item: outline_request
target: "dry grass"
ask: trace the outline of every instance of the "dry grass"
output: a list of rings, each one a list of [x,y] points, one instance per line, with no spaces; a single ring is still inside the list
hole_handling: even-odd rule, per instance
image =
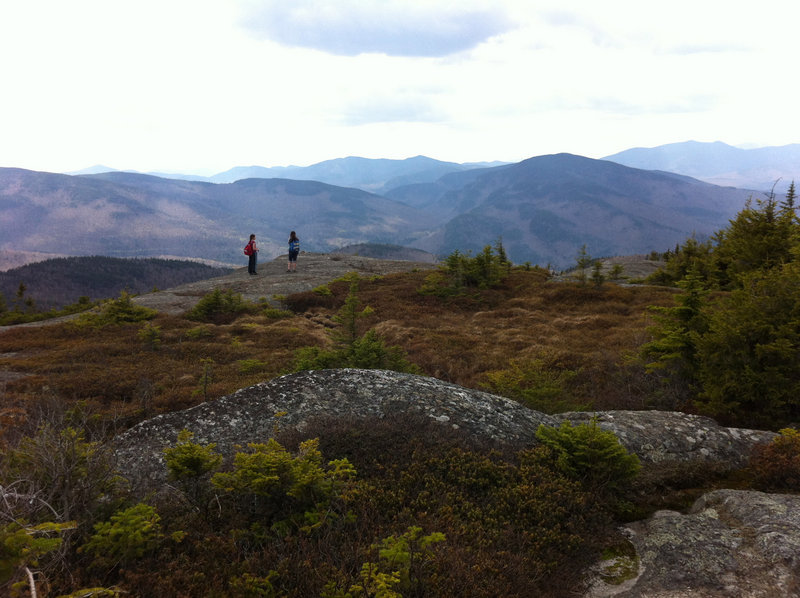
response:
[[[449,299],[418,294],[427,272],[414,272],[360,280],[358,296],[362,306],[370,306],[375,312],[360,323],[365,330],[374,326],[389,344],[401,346],[426,375],[472,388],[485,388],[487,372],[505,368],[512,359],[533,359],[546,352],[559,355],[559,363],[579,372],[572,389],[581,403],[590,403],[598,408],[630,407],[639,401],[636,381],[629,380],[622,364],[624,353],[634,351],[647,337],[647,305],[671,305],[673,290],[651,287],[622,287],[608,283],[599,289],[545,281],[539,272],[515,270],[500,289],[469,292]],[[79,400],[125,425],[152,414],[184,408],[290,371],[296,348],[328,345],[333,319],[349,291],[349,282],[330,283],[331,294],[323,302],[305,294],[291,303],[298,312],[288,318],[274,319],[261,315],[246,315],[227,325],[201,324],[176,316],[160,316],[150,324],[159,328],[159,347],[150,347],[139,337],[142,323],[94,329],[67,323],[41,327],[11,329],[0,334],[0,370],[27,374],[21,378],[7,375],[1,409],[20,408],[48,392],[71,404]],[[251,359],[249,369],[241,364]]]

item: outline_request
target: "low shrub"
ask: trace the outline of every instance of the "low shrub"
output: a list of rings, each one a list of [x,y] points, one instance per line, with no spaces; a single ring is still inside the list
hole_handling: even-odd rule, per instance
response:
[[[463,254],[457,250],[446,257],[438,272],[433,273],[426,277],[425,282],[419,289],[420,293],[445,297],[461,293],[466,288],[488,289],[499,286],[508,275],[511,268],[511,263],[507,258],[502,245],[499,241],[494,249],[488,245],[474,257],[470,254]]]
[[[264,371],[268,368],[268,364],[266,362],[256,359],[245,359],[238,362],[238,369],[241,374],[249,374]]]
[[[595,423],[573,425],[565,420],[559,427],[539,426],[536,435],[537,439],[551,451],[557,469],[569,477],[578,480],[589,490],[606,494],[621,490],[631,482],[641,467],[637,456],[628,452],[620,443],[617,437],[611,432],[603,430]]]
[[[297,455],[293,455],[277,441],[271,438],[264,444],[252,443],[248,445],[250,452],[238,452],[234,457],[233,470],[229,472],[217,472],[211,479],[213,486],[242,500],[236,502],[240,508],[256,513],[275,528],[283,529],[289,524],[317,526],[327,516],[333,516],[328,510],[329,501],[342,489],[345,482],[355,475],[355,471],[346,459],[329,461],[327,468],[323,466],[322,455],[318,448],[318,440],[311,439],[301,443]]]
[[[96,327],[119,324],[139,322],[155,318],[158,314],[156,310],[133,304],[132,295],[123,290],[118,298],[104,302],[101,306],[99,312],[92,312],[84,313],[75,320],[75,324]]]
[[[786,428],[781,430],[771,443],[757,446],[752,453],[749,464],[755,486],[766,491],[800,491],[800,431],[792,428]]]
[[[160,518],[154,507],[140,503],[132,507],[119,511],[112,516],[110,521],[97,523],[94,527],[95,532],[81,550],[95,555],[95,566],[115,566],[133,561],[156,549],[164,537],[161,529]]]
[[[290,311],[276,308],[268,307],[262,311],[262,315],[271,320],[275,320],[292,317],[294,314]]]
[[[545,352],[535,358],[526,360],[516,359],[511,361],[505,369],[491,371],[486,373],[486,389],[490,392],[514,399],[533,409],[547,413],[558,413],[571,410],[579,410],[586,406],[572,398],[568,391],[571,382],[577,374],[576,370],[566,367],[559,355],[553,352]]]
[[[216,289],[210,293],[206,294],[192,309],[187,312],[185,317],[190,320],[218,323],[226,323],[230,322],[243,313],[253,310],[253,306],[243,300],[241,294],[235,293],[230,289],[221,290]]]
[[[305,347],[298,350],[293,368],[296,371],[339,368],[383,369],[409,373],[420,373],[420,369],[408,360],[402,348],[397,346],[387,346],[374,330],[370,330],[365,334],[346,346],[332,349],[325,349],[317,347]]]
[[[185,429],[178,433],[178,441],[175,446],[164,450],[166,464],[170,479],[179,481],[195,479],[215,470],[219,467],[222,461],[222,456],[214,452],[216,444],[202,445],[191,442],[193,434]]]

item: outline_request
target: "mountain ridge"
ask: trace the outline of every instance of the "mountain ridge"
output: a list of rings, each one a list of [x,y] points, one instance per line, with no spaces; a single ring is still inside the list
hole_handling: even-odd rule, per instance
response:
[[[664,170],[697,178],[717,185],[743,187],[766,191],[774,189],[779,192],[785,192],[789,185],[800,173],[800,144],[793,144],[746,149],[738,148],[719,141],[709,142],[686,141],[648,148],[640,147],[630,149],[602,158],[628,166],[652,170]]]
[[[596,257],[665,251],[693,234],[704,238],[724,226],[754,192],[717,186],[682,175],[632,168],[613,162],[564,153],[533,157],[518,163],[448,172],[430,183],[415,183],[395,188],[384,195],[312,180],[248,178],[229,183],[167,179],[145,174],[117,172],[75,176],[0,168],[0,230],[6,249],[85,255],[137,256],[174,255],[237,263],[249,233],[256,233],[264,258],[282,254],[289,230],[297,230],[306,250],[326,253],[345,246],[365,243],[404,246],[443,256],[455,250],[478,251],[502,238],[512,261],[568,267],[584,243]]]

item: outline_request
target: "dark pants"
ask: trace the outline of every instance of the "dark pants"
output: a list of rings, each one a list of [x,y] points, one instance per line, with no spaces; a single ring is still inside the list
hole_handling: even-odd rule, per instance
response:
[[[249,256],[248,269],[249,274],[257,274],[256,266],[257,268],[257,253],[254,253]]]

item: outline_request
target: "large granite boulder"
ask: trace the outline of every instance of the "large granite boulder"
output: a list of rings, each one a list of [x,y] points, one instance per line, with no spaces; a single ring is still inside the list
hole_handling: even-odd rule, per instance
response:
[[[181,411],[160,415],[139,424],[117,438],[114,443],[120,471],[136,485],[164,482],[166,473],[162,450],[175,445],[179,430],[186,429],[193,433],[195,443],[217,443],[217,450],[229,458],[236,449],[253,442],[264,442],[273,435],[276,427],[301,429],[310,420],[317,417],[370,418],[409,414],[420,415],[479,437],[521,448],[536,445],[535,433],[539,425],[558,426],[560,422],[587,423],[593,419],[602,427],[615,433],[623,445],[645,462],[694,461],[713,462],[736,469],[745,463],[753,446],[770,440],[775,433],[722,427],[709,418],[670,412],[652,411],[617,411],[586,413],[568,413],[552,416],[529,409],[514,401],[495,395],[450,384],[433,378],[380,370],[338,369],[300,372],[242,389],[230,395]]]
[[[181,411],[160,415],[139,424],[117,438],[114,447],[120,472],[136,486],[155,484],[165,481],[166,471],[162,450],[175,445],[179,431],[186,429],[194,434],[193,442],[217,444],[216,450],[229,458],[238,447],[244,447],[249,443],[263,443],[273,435],[276,427],[300,429],[314,417],[371,418],[409,414],[426,416],[443,425],[458,428],[472,434],[515,446],[529,446],[535,443],[535,434],[540,424],[557,425],[551,416],[528,409],[515,401],[421,376],[378,370],[339,369],[300,372],[242,389],[230,395]]]

